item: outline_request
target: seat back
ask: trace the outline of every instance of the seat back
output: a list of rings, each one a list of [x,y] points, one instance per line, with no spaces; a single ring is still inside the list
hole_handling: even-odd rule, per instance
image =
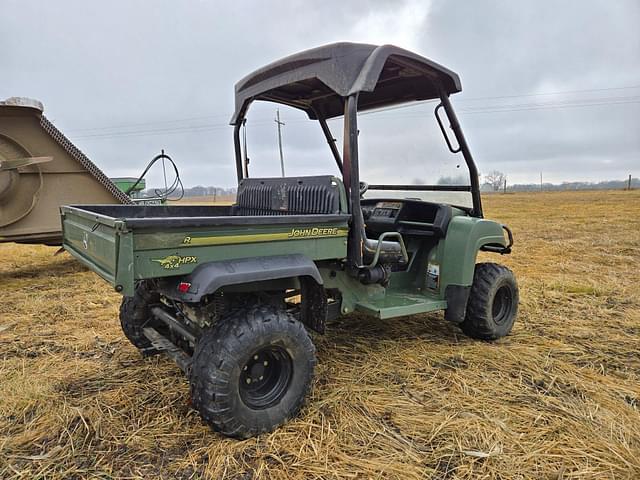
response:
[[[247,178],[242,180],[238,187],[237,199],[232,211],[234,215],[254,216],[273,215],[328,214],[337,214],[341,213],[340,199],[343,188],[341,181],[333,176],[325,176],[292,177],[278,178]]]

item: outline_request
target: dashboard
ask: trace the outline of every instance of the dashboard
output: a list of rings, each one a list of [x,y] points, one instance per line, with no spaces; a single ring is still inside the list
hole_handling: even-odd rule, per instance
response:
[[[402,200],[391,200],[363,199],[361,203],[366,229],[372,233],[380,233],[388,231],[396,231],[402,234],[418,236],[444,236],[452,215],[452,206],[408,199]]]

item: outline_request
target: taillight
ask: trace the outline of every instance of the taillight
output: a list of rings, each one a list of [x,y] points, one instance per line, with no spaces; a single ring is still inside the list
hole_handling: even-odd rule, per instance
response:
[[[178,285],[178,291],[182,293],[187,293],[189,290],[191,286],[191,283],[187,282],[180,282]]]

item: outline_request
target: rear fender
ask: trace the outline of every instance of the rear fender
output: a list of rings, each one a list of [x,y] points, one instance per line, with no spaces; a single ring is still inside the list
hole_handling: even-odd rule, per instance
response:
[[[200,265],[189,274],[181,277],[169,277],[158,280],[158,291],[167,297],[181,302],[196,303],[200,301],[202,297],[209,295],[226,286],[245,284],[273,280],[304,277],[310,277],[319,285],[323,284],[322,278],[314,262],[306,256],[298,254],[261,257],[254,257],[222,261],[209,262]],[[191,284],[186,292],[181,292],[177,287],[182,283]]]

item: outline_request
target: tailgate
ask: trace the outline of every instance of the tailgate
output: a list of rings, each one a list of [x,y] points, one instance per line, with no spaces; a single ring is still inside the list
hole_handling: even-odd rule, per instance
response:
[[[115,279],[118,262],[119,226],[122,222],[112,218],[75,207],[63,206],[61,210],[61,218],[63,234],[63,247],[73,256],[93,271],[97,273],[111,284],[115,286]]]

